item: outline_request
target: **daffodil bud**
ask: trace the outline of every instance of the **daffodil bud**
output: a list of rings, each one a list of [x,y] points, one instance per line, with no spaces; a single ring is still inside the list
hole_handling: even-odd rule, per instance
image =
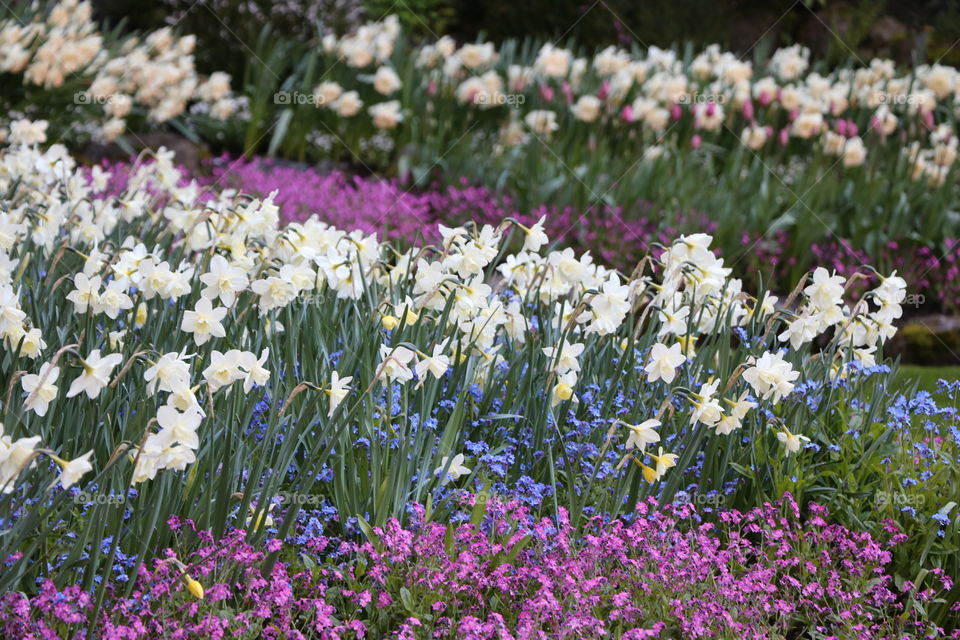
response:
[[[646,465],[641,463],[641,465],[643,476],[646,481],[651,484],[656,481],[657,477],[656,470]]]
[[[188,591],[196,598],[200,600],[204,599],[204,590],[200,582],[194,579],[188,574],[184,574],[184,578]]]
[[[148,316],[148,312],[147,307],[145,303],[140,303],[137,308],[135,316],[134,328],[138,328],[142,327],[145,323]]]
[[[399,323],[399,319],[394,316],[390,315],[384,315],[381,320],[382,326],[387,330],[393,330]]]

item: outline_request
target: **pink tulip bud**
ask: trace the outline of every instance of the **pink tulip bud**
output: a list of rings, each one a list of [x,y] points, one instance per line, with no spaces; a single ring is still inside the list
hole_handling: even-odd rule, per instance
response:
[[[874,130],[875,132],[879,133],[883,133],[883,126],[881,120],[875,116],[871,116],[870,123],[870,128]]]
[[[753,120],[755,113],[753,104],[751,100],[747,99],[743,104],[742,109],[743,116],[748,120]]]
[[[691,148],[695,150],[699,149],[702,143],[702,139],[700,135],[694,134],[691,139],[690,144],[691,144]]]
[[[680,120],[682,116],[682,109],[680,105],[676,103],[674,103],[671,109],[671,120]]]
[[[705,113],[708,117],[712,117],[716,111],[716,104],[713,102],[708,102],[705,109]]]
[[[781,145],[786,145],[789,140],[789,127],[785,127],[780,130],[778,137]]]
[[[633,122],[634,116],[632,105],[626,105],[621,112],[621,117],[623,121],[629,123]]]
[[[849,137],[856,137],[859,131],[858,127],[854,121],[848,119],[847,124],[847,129]]]
[[[428,95],[432,96],[436,94],[438,89],[437,83],[435,81],[431,81],[428,85],[427,90]]]
[[[553,88],[545,84],[541,84],[539,87],[539,92],[541,97],[544,101],[549,102],[553,101],[555,94]]]
[[[609,81],[605,80],[601,85],[601,86],[597,93],[597,97],[601,100],[605,100],[609,96],[610,90],[610,85]]]
[[[836,122],[836,132],[841,136],[847,136],[847,122],[841,119]]]
[[[572,105],[573,101],[573,93],[572,88],[569,82],[564,81],[561,86],[561,90],[565,97],[567,103]]]

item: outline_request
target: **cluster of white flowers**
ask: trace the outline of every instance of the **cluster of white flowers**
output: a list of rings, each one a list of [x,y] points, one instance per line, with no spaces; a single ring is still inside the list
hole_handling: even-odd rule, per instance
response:
[[[906,282],[895,274],[881,280],[880,285],[868,294],[852,311],[844,305],[843,297],[846,281],[843,277],[831,274],[821,266],[814,271],[812,283],[803,290],[808,299],[778,338],[783,342],[789,342],[794,349],[832,328],[836,328],[841,336],[840,347],[853,359],[865,366],[874,366],[877,347],[896,333],[893,321],[902,315],[901,303],[906,298]],[[880,308],[869,310],[868,300],[874,300]]]
[[[775,403],[791,393],[801,373],[786,356],[830,330],[836,343],[835,375],[848,375],[851,362],[873,365],[876,348],[892,335],[905,295],[905,281],[893,274],[851,308],[844,305],[844,279],[817,268],[798,305],[778,309],[774,295],[750,296],[710,247],[712,238],[704,233],[680,237],[653,259],[654,271],[629,278],[569,249],[550,250],[542,219],[529,228],[508,220],[497,226],[440,227],[440,245],[396,252],[372,235],[335,229],[316,217],[281,227],[274,195],[252,200],[229,191],[201,196],[195,184],[181,186],[169,152],[163,150],[133,171],[125,191],[117,197],[100,196],[108,177],[100,171],[86,177],[62,148],[21,144],[0,153],[0,192],[10,194],[0,215],[0,325],[4,348],[23,364],[20,379],[24,412],[43,417],[55,402],[92,401],[126,375],[141,376],[151,397],[166,394],[141,441],[133,443],[134,482],[146,481],[164,469],[183,469],[195,459],[206,401],[241,382],[244,394],[270,381],[269,354],[251,331],[230,331],[239,314],[261,313],[266,333],[283,331],[273,312],[317,293],[366,304],[371,291],[377,291],[376,315],[383,330],[374,382],[421,385],[442,378],[453,364],[470,360],[477,382],[514,356],[502,347],[546,340],[536,348],[545,357],[549,407],[578,401],[576,390],[592,345],[620,339],[631,315],[651,336],[650,348],[639,354],[648,384],[662,383],[666,395],[689,400],[690,422],[730,435],[760,402]],[[76,345],[61,346],[52,355],[42,332],[21,307],[18,283],[19,246],[35,246],[31,259],[58,261],[58,252],[70,251],[83,257],[79,270],[55,276],[72,313],[93,320],[85,326],[102,325],[82,353]],[[786,325],[778,336],[785,348],[748,355],[728,382],[714,378],[695,351],[696,341],[746,326]],[[656,459],[654,467],[637,460],[649,478],[659,479],[675,461],[674,453],[646,453],[645,446],[659,441],[660,416],[629,427],[628,447]],[[163,353],[127,349],[128,336],[159,314],[171,325],[174,350]],[[115,244],[106,239],[124,236],[121,225],[135,222],[160,224],[172,242],[149,247],[132,235]],[[351,393],[352,378],[333,371],[326,392],[330,417]],[[425,322],[436,330],[427,344],[393,341],[393,331]],[[62,360],[81,365],[61,401]],[[505,240],[511,226],[519,230],[522,243],[511,252]],[[803,439],[782,429],[788,453]],[[39,442],[20,439],[16,461]],[[231,349],[220,351],[228,335]]]
[[[846,115],[853,109],[871,110],[870,130],[883,140],[918,118],[927,130],[934,128],[933,111],[957,93],[960,77],[956,69],[937,64],[923,65],[899,75],[892,60],[873,59],[867,67],[840,69],[826,76],[809,71],[809,51],[798,44],[775,51],[764,70],[712,44],[687,63],[674,51],[651,47],[641,54],[610,46],[588,59],[550,43],[543,45],[529,64],[497,65],[500,57],[492,42],[470,43],[459,46],[446,35],[435,42],[422,45],[414,53],[420,88],[431,94],[447,92],[461,104],[486,109],[501,105],[523,105],[515,96],[536,89],[548,104],[560,85],[573,118],[590,124],[605,115],[627,126],[637,123],[662,134],[677,116],[680,105],[689,105],[694,115],[694,126],[705,132],[718,132],[731,124],[734,112],[750,121],[739,136],[742,144],[756,151],[778,138],[782,144],[791,138],[819,140],[825,152],[839,156],[847,168],[865,163],[868,149],[860,131]],[[370,23],[339,39],[330,33],[323,41],[324,50],[360,70],[377,67],[373,75],[359,75],[355,82],[372,82],[378,93],[390,97],[402,84],[390,61],[399,32],[398,21],[393,15],[383,21]],[[530,110],[512,109],[502,129],[501,143],[508,147],[525,142],[524,128],[545,137],[561,128],[560,112],[541,105]],[[914,148],[910,151],[916,177],[940,184],[956,157],[956,135],[941,136],[929,149]],[[356,90],[328,80],[316,88],[317,103],[335,111],[342,117],[353,117],[364,105]],[[404,105],[393,100],[371,106],[368,110],[377,128],[391,129],[401,122]],[[761,108],[787,113],[789,125],[778,132],[757,118]]]
[[[0,70],[11,73],[24,73],[24,81],[30,84],[53,88],[61,86],[68,75],[82,72],[95,63],[103,51],[103,41],[91,19],[92,8],[89,3],[76,0],[64,0],[53,7],[44,20],[39,19],[25,24],[15,16],[0,22],[0,46],[4,52],[0,59]]]
[[[61,0],[46,13],[38,13],[32,22],[24,25],[17,16],[0,21],[0,71],[23,74],[26,83],[52,88],[61,87],[73,76],[80,78],[87,89],[73,98],[102,106],[105,118],[97,133],[103,140],[112,141],[126,129],[125,119],[137,105],[144,107],[150,120],[161,123],[183,113],[191,102],[203,103],[212,117],[225,120],[238,111],[238,101],[231,94],[229,75],[218,71],[203,81],[197,74],[192,55],[195,44],[194,36],[175,38],[168,27],[148,34],[144,39],[130,38],[116,45],[105,43],[91,16],[90,2],[75,0]],[[7,135],[14,137],[12,125]]]

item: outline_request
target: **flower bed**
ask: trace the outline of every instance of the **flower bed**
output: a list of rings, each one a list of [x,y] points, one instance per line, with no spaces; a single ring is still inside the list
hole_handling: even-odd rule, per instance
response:
[[[801,519],[798,506],[788,494],[783,501],[744,512],[725,511],[717,524],[704,523],[692,506],[662,509],[653,501],[641,503],[631,524],[593,522],[577,532],[561,512],[559,521],[535,518],[518,503],[477,503],[475,497],[466,498],[464,507],[480,516],[471,523],[448,525],[425,521],[424,507],[415,504],[413,523],[407,528],[395,520],[370,530],[368,542],[355,543],[322,536],[250,545],[241,530],[217,540],[191,522],[171,521],[179,537],[199,540],[200,548],[187,555],[171,549],[138,573],[129,596],[111,585],[96,624],[102,638],[342,638],[367,637],[497,639],[512,638],[759,638],[790,637],[797,632],[866,639],[936,637],[937,629],[903,602],[924,606],[953,583],[940,573],[931,588],[896,587],[886,569],[899,534],[885,542],[826,522],[828,512],[811,504],[811,517]],[[93,607],[90,596],[73,586],[61,590],[46,581],[32,599],[13,592],[0,598],[0,629],[6,637],[40,640],[74,629],[79,639]],[[283,558],[264,575],[261,565],[271,551]]]
[[[304,508],[323,505],[337,515],[330,533],[347,537],[411,520],[410,503],[423,504],[431,522],[457,522],[461,492],[539,494],[527,503],[559,522],[586,528],[596,515],[629,521],[637,503],[656,496],[664,505],[689,494],[749,508],[790,492],[855,499],[846,486],[852,473],[875,492],[892,474],[876,472],[877,456],[911,455],[909,444],[883,423],[900,405],[881,355],[908,294],[903,279],[869,271],[848,279],[818,267],[781,300],[765,291],[752,296],[702,234],[685,235],[648,253],[633,271],[616,271],[568,248],[552,248],[541,221],[442,227],[430,246],[391,246],[360,230],[344,232],[313,217],[281,226],[276,194],[257,198],[185,181],[166,152],[125,172],[118,193],[104,171],[79,169],[63,148],[20,144],[0,152],[4,212],[0,220],[4,406],[0,461],[0,555],[6,560],[0,590],[32,589],[49,579],[93,593],[92,617],[99,620],[114,570],[134,579],[165,548],[177,546],[176,534],[157,525],[176,516],[220,536],[245,527],[253,544],[294,534]],[[916,516],[930,536],[923,571],[955,566],[956,505],[940,504],[955,479],[955,437],[943,440],[928,485],[942,487]],[[927,608],[941,620],[953,612],[940,600]],[[275,557],[262,563],[268,577]]]

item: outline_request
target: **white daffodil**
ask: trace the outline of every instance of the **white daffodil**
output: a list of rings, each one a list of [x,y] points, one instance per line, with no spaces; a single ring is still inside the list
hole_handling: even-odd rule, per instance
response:
[[[748,391],[743,391],[736,401],[726,400],[724,401],[731,406],[731,415],[735,417],[738,420],[742,420],[751,409],[756,408],[758,404],[748,399]]]
[[[571,343],[563,342],[559,348],[555,347],[548,347],[542,348],[542,352],[546,355],[553,370],[562,375],[571,372],[576,372],[580,371],[580,364],[578,360],[579,356],[583,353],[585,346],[583,343]]]
[[[792,348],[796,350],[803,344],[812,341],[820,333],[820,321],[817,314],[804,313],[798,316],[788,324],[787,329],[778,335],[778,339],[782,342],[789,341]]]
[[[445,485],[450,481],[454,481],[463,476],[471,473],[471,469],[463,465],[465,458],[463,454],[456,454],[451,461],[447,455],[441,459],[440,464],[434,471],[435,475],[444,474],[441,480],[441,484]]]
[[[202,374],[212,392],[216,391],[231,384],[235,381],[241,379],[244,375],[240,369],[241,363],[241,351],[233,349],[223,353],[213,349],[210,358],[210,363]]]
[[[249,393],[254,385],[262,387],[268,382],[271,374],[269,370],[263,366],[269,357],[269,349],[264,349],[258,359],[253,352],[242,352],[240,355],[240,367],[244,370],[243,379],[243,387],[244,393]]]
[[[95,300],[91,300],[92,310],[95,314],[103,313],[112,320],[116,319],[121,311],[128,310],[134,307],[133,301],[127,293],[126,285],[119,280],[114,280],[109,283],[104,290]]]
[[[80,314],[86,313],[90,307],[97,305],[99,302],[99,293],[101,285],[101,276],[95,276],[89,277],[84,273],[77,273],[74,277],[74,290],[69,293],[65,298],[74,304],[75,311]]]
[[[647,374],[647,380],[650,384],[661,379],[668,384],[673,382],[676,376],[676,369],[686,361],[686,357],[682,352],[680,343],[675,343],[669,347],[661,343],[657,343],[651,348],[649,360],[644,369]]]
[[[431,356],[422,355],[414,368],[417,376],[421,383],[425,380],[426,373],[428,372],[438,379],[442,377],[447,370],[450,364],[450,360],[449,356],[442,354],[446,347],[447,339],[433,347]]]
[[[83,371],[72,383],[66,395],[69,399],[83,392],[91,399],[96,398],[104,387],[109,383],[111,374],[114,368],[122,362],[123,358],[121,354],[116,353],[101,357],[100,350],[96,349],[90,352],[88,356],[82,360]]]
[[[170,352],[163,355],[144,372],[144,379],[147,383],[147,392],[152,395],[158,391],[165,392],[172,392],[177,385],[185,385],[189,387],[190,375],[190,370],[185,353]]]
[[[385,379],[389,382],[405,382],[412,379],[414,374],[408,365],[416,360],[416,354],[411,350],[402,346],[391,348],[386,345],[381,345],[380,352],[382,360],[378,368],[378,377]]]
[[[845,279],[841,276],[833,275],[823,267],[817,267],[814,272],[812,283],[806,287],[804,291],[811,303],[819,309],[824,309],[831,306],[842,303]]]
[[[164,405],[158,409],[156,419],[161,428],[159,435],[162,443],[168,446],[178,443],[192,449],[199,448],[199,439],[196,432],[202,420],[202,415],[198,410],[178,411],[174,406]]]
[[[213,300],[219,298],[224,305],[228,307],[233,305],[238,293],[244,290],[250,282],[244,269],[231,265],[226,258],[218,254],[211,259],[208,272],[200,275],[200,280],[206,287],[200,292],[203,297]]]
[[[32,374],[24,375],[21,379],[21,385],[26,394],[25,408],[32,410],[41,417],[46,415],[49,405],[57,396],[58,388],[55,383],[59,375],[60,369],[48,362],[43,364],[38,374]]]
[[[592,321],[587,329],[588,333],[596,333],[600,335],[608,335],[613,333],[619,328],[630,309],[629,297],[630,289],[629,283],[621,285],[617,273],[611,273],[609,279],[601,286],[600,291],[590,299],[591,312],[590,316]]]
[[[724,414],[715,425],[715,433],[718,435],[728,435],[741,427],[741,420],[732,414]]]
[[[718,399],[715,396],[720,381],[715,381],[710,383],[703,383],[692,401],[693,405],[693,409],[691,413],[691,424],[695,426],[696,424],[701,423],[708,427],[715,427],[723,417],[723,411]]]
[[[61,467],[61,473],[59,479],[63,489],[67,489],[76,483],[85,474],[92,471],[93,467],[90,461],[93,452],[92,450],[73,460],[68,462],[57,458],[55,460]]]
[[[655,443],[660,441],[660,435],[655,429],[663,425],[658,419],[649,419],[635,425],[624,422],[620,423],[629,430],[628,437],[625,445],[628,450],[634,448],[644,453],[647,445]]]
[[[799,377],[800,373],[794,370],[789,362],[785,361],[780,353],[765,352],[760,359],[755,361],[752,366],[744,371],[743,377],[751,386],[755,392],[764,399],[772,398],[774,405],[784,396],[789,394],[795,388],[793,382]]]
[[[542,216],[535,224],[528,228],[524,228],[525,235],[523,247],[525,251],[529,251],[535,253],[539,252],[540,248],[550,241],[544,230],[546,216]]]
[[[330,399],[330,404],[327,416],[331,417],[337,408],[347,396],[352,389],[349,384],[353,379],[351,375],[340,379],[338,372],[333,371],[331,375],[330,388],[326,392]]]
[[[785,455],[789,456],[791,453],[795,453],[799,451],[805,442],[810,442],[809,438],[805,436],[791,433],[785,426],[782,431],[778,431],[776,435],[779,441],[785,445]]]
[[[199,346],[205,343],[212,337],[222,338],[226,336],[226,332],[222,322],[228,311],[225,307],[214,308],[210,300],[206,298],[199,298],[193,311],[186,310],[180,327],[184,332],[192,333],[196,345]]]
[[[21,354],[30,358],[36,358],[40,355],[47,345],[43,338],[42,334],[39,328],[35,327],[23,333],[21,345]]]
[[[40,436],[35,436],[13,440],[8,436],[2,436],[2,424],[0,424],[0,493],[11,493],[14,489],[14,483],[21,472],[28,467],[35,464],[34,456],[37,446],[40,442]]]

